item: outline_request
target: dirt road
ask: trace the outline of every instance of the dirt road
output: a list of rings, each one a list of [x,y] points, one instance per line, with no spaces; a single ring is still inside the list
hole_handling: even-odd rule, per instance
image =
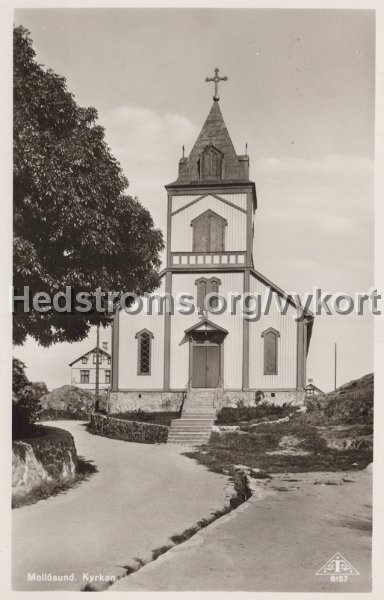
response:
[[[190,459],[180,455],[177,446],[137,444],[92,435],[85,430],[85,424],[77,421],[55,422],[55,426],[68,430],[74,435],[78,454],[95,463],[100,471],[77,487],[57,496],[13,511],[13,590],[47,590],[80,589],[89,582],[90,577],[107,572],[116,573],[118,567],[126,564],[134,558],[146,556],[154,549],[166,543],[171,534],[179,533],[227,504],[226,497],[231,491],[226,477],[210,472]],[[72,577],[75,581],[56,582],[48,580],[50,575]]]
[[[250,500],[231,513],[218,520],[186,542],[176,547],[139,571],[119,581],[111,587],[109,591],[122,591],[173,590],[177,591],[204,590],[292,592],[368,592],[371,586],[371,474],[366,472],[347,473],[311,473],[274,476],[272,481],[259,482],[258,489]],[[348,576],[347,581],[332,582],[329,575],[316,575],[323,565],[338,552],[360,573]]]

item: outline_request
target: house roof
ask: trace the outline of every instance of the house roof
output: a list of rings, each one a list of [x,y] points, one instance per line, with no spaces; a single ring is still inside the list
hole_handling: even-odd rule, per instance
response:
[[[69,364],[69,366],[71,366],[78,361],[83,358],[88,356],[93,353],[97,350],[97,349],[96,345],[94,348],[80,356]],[[99,354],[101,354],[107,357],[111,358],[111,356],[108,352],[101,348],[99,348]]]
[[[312,383],[310,383],[304,387],[305,392],[306,391],[310,389],[316,391],[317,391],[321,394],[322,394],[326,393],[324,392],[319,388]]]
[[[242,166],[241,159],[245,160],[248,158],[237,155],[223,118],[218,101],[214,101],[208,116],[196,141],[188,157],[184,157],[180,160],[179,169],[179,177],[169,186],[183,184],[201,183],[198,170],[198,162],[203,150],[210,146],[216,148],[223,156],[223,169],[222,176],[217,179],[221,182],[232,183],[249,181]]]

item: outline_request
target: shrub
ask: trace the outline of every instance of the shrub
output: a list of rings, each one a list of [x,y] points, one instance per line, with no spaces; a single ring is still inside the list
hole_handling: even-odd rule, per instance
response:
[[[17,395],[21,390],[29,384],[29,380],[25,373],[26,366],[20,359],[13,358],[12,369],[12,388],[13,392]]]
[[[14,439],[19,438],[29,433],[33,427],[36,421],[38,421],[41,411],[40,399],[43,394],[41,384],[30,383],[30,384],[23,388],[13,400],[13,417],[12,426]]]
[[[278,418],[292,412],[292,408],[288,405],[282,406],[275,405],[264,402],[265,403],[260,403],[256,406],[245,406],[241,401],[237,403],[237,407],[225,407],[221,409],[217,417],[216,423],[220,425],[233,424],[243,421],[250,421],[254,419],[268,418],[269,416]]]
[[[13,359],[13,370],[12,374],[13,378],[12,384],[13,388],[12,405],[12,431],[13,439],[19,439],[24,436],[32,433],[35,423],[39,418],[41,410],[40,398],[48,392],[46,384],[42,382],[29,382],[25,372],[25,364],[18,359]]]

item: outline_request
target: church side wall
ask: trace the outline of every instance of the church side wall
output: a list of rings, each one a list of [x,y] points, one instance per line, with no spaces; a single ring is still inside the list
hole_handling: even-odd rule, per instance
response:
[[[242,389],[242,350],[243,323],[241,314],[231,315],[226,311],[223,315],[208,314],[208,319],[229,332],[223,343],[224,359],[224,388]],[[170,385],[171,389],[186,389],[189,378],[189,341],[185,335],[185,330],[199,322],[200,317],[197,313],[189,316],[177,314],[172,318],[171,329],[171,374]],[[205,277],[218,277],[221,281],[220,292],[226,299],[229,292],[235,292],[242,293],[244,284],[244,273],[211,272]],[[195,282],[203,274],[199,273],[174,273],[172,284],[173,295],[182,292],[193,294],[195,304],[197,290]]]
[[[145,310],[136,315],[131,315],[122,310],[119,312],[119,349],[118,390],[161,390],[163,386],[164,362],[164,315],[147,315]],[[138,375],[138,341],[134,336],[143,329],[147,329],[153,334],[151,354],[151,371],[150,375]],[[160,293],[163,289],[163,285],[158,291]]]
[[[286,315],[280,314],[273,299],[269,315],[262,316],[259,321],[250,322],[250,341],[249,356],[250,360],[249,377],[250,388],[267,390],[280,389],[295,389],[297,385],[297,333],[296,310],[290,306]],[[281,334],[278,340],[278,375],[264,375],[264,340],[260,334],[271,326]],[[254,294],[260,294],[262,299],[269,289],[251,274],[250,283],[250,291]]]
[[[235,208],[219,200],[212,196],[208,196],[172,216],[171,252],[193,252],[193,239],[191,223],[192,219],[200,215],[209,209],[213,211],[227,220],[227,225],[225,228],[225,251],[242,251],[246,250],[246,237],[244,233],[246,230],[247,217],[246,213]],[[227,193],[226,198],[234,204],[239,202],[235,197],[246,198],[246,194],[234,194],[233,196]],[[178,195],[173,198],[173,211],[178,209]]]

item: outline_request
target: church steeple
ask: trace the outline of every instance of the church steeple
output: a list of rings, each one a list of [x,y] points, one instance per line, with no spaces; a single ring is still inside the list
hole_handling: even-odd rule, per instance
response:
[[[203,184],[209,182],[225,183],[244,182],[249,180],[249,160],[247,155],[237,155],[223,118],[217,98],[213,103],[212,107],[200,133],[188,157],[183,157],[179,164],[179,175],[174,184]]]

